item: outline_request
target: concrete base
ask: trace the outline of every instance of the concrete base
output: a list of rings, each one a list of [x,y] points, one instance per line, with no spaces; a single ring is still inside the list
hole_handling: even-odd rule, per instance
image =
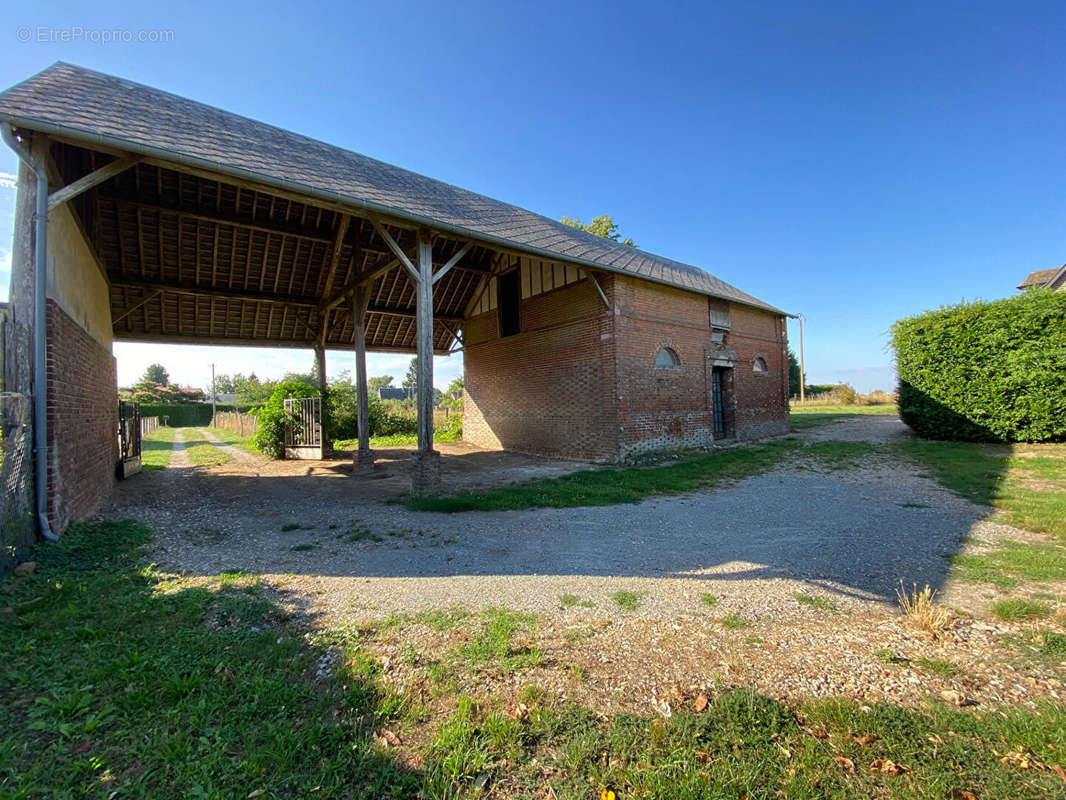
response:
[[[375,459],[374,454],[372,450],[357,450],[353,460],[353,474],[359,474],[373,471]]]
[[[412,455],[411,462],[411,472],[412,492],[416,495],[435,495],[441,492],[440,453],[434,450],[423,452],[417,452]]]

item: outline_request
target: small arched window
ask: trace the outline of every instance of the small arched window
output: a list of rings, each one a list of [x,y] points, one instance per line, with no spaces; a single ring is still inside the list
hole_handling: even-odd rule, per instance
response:
[[[658,368],[677,368],[681,365],[679,358],[675,352],[669,348],[664,347],[659,349],[655,357],[654,366]]]
[[[756,357],[753,362],[753,372],[758,374],[762,374],[767,373],[768,370],[767,365],[764,359],[760,357]]]

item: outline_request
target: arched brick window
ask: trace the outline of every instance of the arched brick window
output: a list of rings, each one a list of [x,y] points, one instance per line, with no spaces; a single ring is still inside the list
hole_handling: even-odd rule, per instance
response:
[[[671,349],[667,347],[663,347],[658,350],[655,359],[654,366],[658,368],[678,368],[680,365],[680,360],[676,353]]]
[[[764,374],[768,372],[768,368],[766,362],[762,357],[756,357],[753,361],[753,372],[757,374]]]

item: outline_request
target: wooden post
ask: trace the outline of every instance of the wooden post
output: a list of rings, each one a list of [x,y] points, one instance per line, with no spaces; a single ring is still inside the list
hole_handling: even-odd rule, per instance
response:
[[[439,454],[433,448],[433,305],[433,278],[432,243],[430,231],[420,230],[418,234],[418,278],[416,286],[417,298],[417,352],[418,364],[417,387],[417,434],[418,450],[413,457],[412,487],[415,494],[434,494],[440,489],[440,473]]]
[[[364,283],[355,288],[352,300],[353,323],[355,332],[355,353],[358,411],[358,447],[353,462],[354,472],[373,469],[373,455],[369,445],[369,409],[366,361],[365,320],[369,297],[368,288]]]
[[[331,444],[328,440],[326,428],[327,402],[328,387],[326,373],[325,350],[324,342],[320,341],[314,346],[316,370],[321,396],[321,408],[320,423],[322,427],[321,441],[323,454],[331,450]]]

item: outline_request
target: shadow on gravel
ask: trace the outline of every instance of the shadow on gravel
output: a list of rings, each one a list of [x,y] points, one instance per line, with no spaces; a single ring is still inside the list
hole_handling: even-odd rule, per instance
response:
[[[255,572],[354,577],[559,576],[637,577],[724,581],[789,578],[851,596],[893,602],[900,582],[942,588],[951,561],[986,510],[956,499],[922,476],[922,466],[903,461],[880,482],[851,482],[843,472],[772,471],[719,490],[652,499],[628,505],[451,514],[416,512],[380,501],[407,485],[405,450],[388,453],[377,471],[387,478],[352,477],[336,464],[296,475],[272,476],[172,468],[139,476],[122,485],[111,514],[137,518],[165,537],[176,567],[193,571],[237,568]],[[445,474],[490,472],[510,454],[476,453],[445,456]],[[206,540],[194,538],[204,526],[218,534]],[[984,475],[982,479],[991,488],[1000,476]]]

